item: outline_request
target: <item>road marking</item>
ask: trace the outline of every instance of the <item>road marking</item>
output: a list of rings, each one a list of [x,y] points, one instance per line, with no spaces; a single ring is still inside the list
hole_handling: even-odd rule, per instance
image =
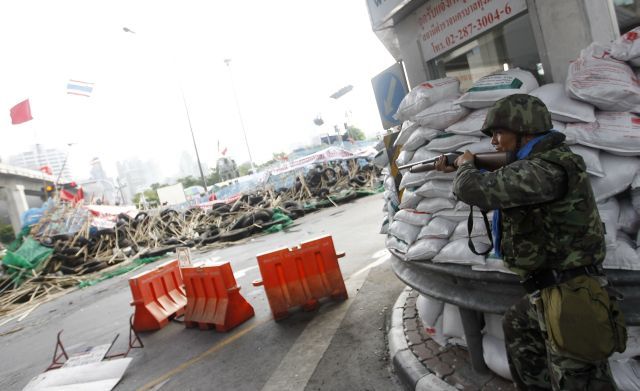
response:
[[[270,317],[257,321],[252,325],[222,340],[204,352],[178,366],[161,376],[147,383],[137,390],[150,390],[154,387],[158,386],[160,383],[164,383],[176,375],[182,372],[194,364],[208,356],[215,353],[224,347],[245,335],[257,327],[271,320],[271,317]]]
[[[247,273],[247,272],[258,268],[257,264],[256,266],[253,266],[242,269],[234,273],[234,277],[237,279],[238,279],[245,276]]]
[[[354,277],[367,271],[372,268],[377,266],[385,262],[390,259],[390,254],[388,251],[384,250],[385,252],[375,261],[363,268],[354,273],[351,277]],[[381,252],[376,253],[377,254]]]

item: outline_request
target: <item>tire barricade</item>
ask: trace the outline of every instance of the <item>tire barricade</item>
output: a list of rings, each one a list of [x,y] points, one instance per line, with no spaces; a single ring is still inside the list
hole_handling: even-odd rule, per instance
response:
[[[131,305],[135,307],[133,326],[134,331],[148,331],[157,330],[167,325],[170,318],[183,315],[187,301],[183,285],[183,281],[178,260],[173,260],[130,278],[129,283],[133,298]]]
[[[183,267],[182,271],[186,289],[187,303],[184,320],[186,327],[193,327],[197,326],[201,329],[208,329],[214,327],[218,331],[227,331],[239,325],[255,315],[254,309],[239,292],[240,288],[237,284],[229,261],[219,265],[205,266]]]
[[[309,311],[316,309],[321,298],[329,297],[334,300],[346,300],[348,296],[339,265],[337,260],[345,254],[336,254],[331,235],[317,239],[305,242],[294,248],[282,248],[269,253],[264,253],[257,256],[258,264],[262,279],[253,282],[253,286],[264,286],[271,310],[276,321],[280,320],[288,316],[291,308],[301,306],[304,310]]]

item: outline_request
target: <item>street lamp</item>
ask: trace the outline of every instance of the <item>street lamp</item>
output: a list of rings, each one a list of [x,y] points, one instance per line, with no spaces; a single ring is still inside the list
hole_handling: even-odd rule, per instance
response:
[[[241,127],[243,133],[246,146],[248,153],[251,166],[253,172],[255,173],[255,166],[252,157],[247,137],[245,128],[237,95],[231,68],[231,59],[229,58],[224,60],[224,61],[227,66],[229,70],[230,79],[234,97],[240,121]]]
[[[330,95],[330,98],[336,101],[340,98],[348,93],[353,90],[353,86],[351,85],[347,85]],[[350,132],[347,126],[347,125],[346,121],[344,124],[345,130],[346,131],[348,136],[351,136]],[[340,136],[341,145],[343,146],[344,144],[342,138],[342,136]],[[339,125],[335,125],[337,131]],[[345,118],[346,116],[346,110],[345,112]]]
[[[182,88],[180,90],[184,106],[192,139],[196,156],[201,179],[206,193],[208,190],[206,181],[200,160],[195,137],[192,127],[187,103]],[[127,27],[123,27],[123,31],[126,33],[136,34],[135,32]]]

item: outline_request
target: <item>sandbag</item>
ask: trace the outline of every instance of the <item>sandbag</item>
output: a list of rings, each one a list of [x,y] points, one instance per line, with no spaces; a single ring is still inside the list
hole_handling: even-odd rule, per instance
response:
[[[443,130],[462,119],[469,114],[469,109],[468,109],[454,102],[458,99],[457,98],[448,98],[444,99],[427,108],[413,117],[415,121],[424,126],[434,129]]]
[[[640,27],[637,27],[620,36],[610,44],[610,51],[611,57],[621,61],[629,61],[640,57],[640,33]]]
[[[430,171],[428,171],[425,176],[427,180],[445,180],[452,181],[454,180],[456,176],[456,172],[445,173],[445,172],[434,170]]]
[[[410,151],[406,151],[402,150],[398,156],[396,160],[396,164],[397,166],[401,166],[409,163],[413,160],[414,152]]]
[[[625,233],[620,231],[618,232],[614,252],[611,247],[607,247],[607,253],[602,267],[609,269],[636,270],[640,270],[640,256],[636,251],[634,243]]]
[[[472,109],[479,109],[492,106],[495,102],[504,97],[515,94],[526,94],[540,86],[535,77],[529,72],[518,68],[514,68],[506,71],[498,72],[481,78],[456,102],[463,106]]]
[[[635,235],[640,228],[640,215],[636,211],[628,198],[624,198],[619,200],[620,210],[618,222],[618,228],[624,232],[630,235]]]
[[[406,254],[407,260],[430,260],[448,243],[448,239],[442,239],[427,238],[423,239],[420,239],[413,243],[409,248]]]
[[[417,238],[418,240],[423,239],[431,238],[432,239],[448,239],[451,235],[455,229],[458,223],[457,222],[448,220],[442,217],[433,217],[426,226],[422,228]]]
[[[373,159],[373,164],[380,168],[387,166],[389,162],[388,156],[386,150],[385,151],[384,149],[377,152]]]
[[[401,190],[411,188],[415,188],[419,187],[427,181],[425,173],[415,173],[407,172],[403,174],[399,188]]]
[[[605,241],[607,248],[614,248],[616,244],[618,220],[619,220],[619,214],[620,210],[618,201],[615,197],[611,197],[605,202],[597,204],[598,209],[601,221],[605,224]]]
[[[399,120],[404,121],[412,119],[417,114],[439,101],[445,98],[459,96],[459,79],[451,77],[447,77],[425,82],[415,87],[404,97],[399,106],[394,117]]]
[[[426,198],[446,198],[455,199],[452,192],[453,186],[453,182],[448,181],[444,180],[429,180],[419,187],[415,192],[419,195]]]
[[[553,120],[552,121],[552,125],[554,130],[561,131],[565,129],[566,125],[565,123]]]
[[[438,319],[443,312],[444,304],[442,301],[433,298],[429,296],[419,295],[416,301],[416,308],[421,321],[422,321],[423,326],[431,328],[434,327]]]
[[[601,110],[621,112],[640,112],[640,88],[633,70],[624,62],[612,58],[606,48],[596,43],[592,44],[581,51],[579,58],[570,63],[565,86],[569,96],[592,104]]]
[[[625,351],[621,353],[615,352],[611,357],[612,360],[620,360],[628,358],[632,358],[640,355],[640,326],[627,326],[627,347]]]
[[[433,139],[429,144],[425,146],[428,150],[440,153],[452,152],[464,146],[480,141],[480,137],[473,136],[469,136],[453,134],[446,134],[446,135]]]
[[[606,176],[601,178],[597,177],[591,177],[591,183],[597,203],[608,198],[625,191],[629,187],[640,167],[640,160],[634,157],[622,157],[613,155],[606,153],[601,153],[600,158],[601,163]]]
[[[428,148],[430,143],[422,147],[421,147],[414,152],[412,158],[409,163],[414,164],[418,162],[430,159],[432,159],[441,155],[442,154],[437,152],[429,150]]]
[[[465,211],[465,212],[470,211],[470,205],[462,201],[458,201],[454,209],[456,212]]]
[[[395,220],[395,215],[393,221],[389,227],[389,234],[400,240],[409,246],[414,243],[422,227],[414,225],[401,221]]]
[[[425,327],[425,331],[431,338],[435,342],[442,347],[446,346],[448,343],[448,339],[443,333],[443,315],[441,314],[436,321],[435,326],[431,327]]]
[[[601,164],[600,159],[600,150],[598,149],[588,147],[579,145],[573,145],[569,147],[573,153],[580,155],[583,159],[586,165],[586,170],[589,174],[600,177],[604,177],[605,173]]]
[[[387,201],[392,201],[394,204],[399,205],[400,202],[394,188],[394,190],[392,191],[385,190],[383,194],[384,199]]]
[[[423,198],[419,203],[416,208],[416,210],[422,212],[435,213],[439,211],[444,209],[448,209],[454,207],[456,202],[449,198]]]
[[[399,209],[416,209],[419,203],[423,198],[411,190],[409,189],[405,189],[402,195],[402,199],[399,205]]]
[[[484,325],[483,334],[492,336],[496,338],[504,341],[505,338],[503,329],[502,324],[504,316],[500,314],[484,313],[485,327]]]
[[[485,257],[481,255],[477,255],[471,252],[468,246],[468,239],[459,239],[454,241],[449,242],[433,259],[434,262],[449,263],[462,264],[466,265],[483,264],[485,263]],[[477,252],[484,252],[491,246],[479,238],[473,241]]]
[[[622,360],[609,360],[610,369],[618,390],[621,391],[635,391],[640,390],[640,362],[633,359],[624,359]]]
[[[465,221],[459,222],[451,237],[451,241],[455,240],[468,238],[469,236],[473,238],[480,237],[487,237],[487,232],[485,224],[483,218],[473,218],[473,228],[470,236],[468,230],[467,222]]]
[[[444,209],[433,214],[433,217],[443,217],[449,220],[460,222],[463,221],[467,221],[469,213],[469,211],[462,210],[458,210],[454,209]],[[481,212],[477,210],[474,210],[473,215],[474,218],[482,218]],[[486,213],[490,222],[492,218],[492,212]]]
[[[506,349],[505,341],[488,334],[483,336],[482,340],[483,352],[483,357],[486,364],[493,372],[506,379],[512,380],[512,378],[509,367]]]
[[[636,212],[640,215],[640,187],[633,187],[633,183],[632,182],[631,198],[631,202],[633,207]]]
[[[491,143],[491,138],[487,137],[482,137],[480,140],[474,143],[465,145],[457,149],[458,152],[464,152],[468,150],[473,154],[483,153],[490,152],[496,152],[495,147]]]
[[[404,121],[400,132],[394,143],[394,147],[397,147],[406,143],[410,137],[420,126],[419,124],[413,121],[408,120]]]
[[[483,133],[479,130],[483,128],[482,127],[487,114],[489,109],[482,109],[473,111],[468,115],[459,121],[446,128],[445,131],[449,133],[474,136],[483,136]]]
[[[640,154],[640,117],[632,113],[624,112],[597,112],[596,115],[597,122],[591,123],[572,123],[567,125],[563,132],[570,139],[574,140],[579,144],[601,149],[617,155],[626,156],[634,156]]]
[[[385,192],[388,191],[395,191],[395,181],[393,177],[389,175],[387,175],[384,180],[383,185]]]
[[[442,133],[442,132],[438,130],[425,127],[420,127],[415,131],[403,146],[403,150],[410,151],[414,151],[430,142],[434,138]]]
[[[388,217],[385,217],[381,226],[380,232],[378,233],[383,234],[385,234],[385,236],[388,232],[389,222]]]
[[[538,97],[547,107],[553,120],[564,122],[595,122],[594,106],[588,103],[573,99],[567,96],[564,85],[560,83],[550,83],[542,86],[530,92],[530,95]]]
[[[460,314],[457,306],[445,302],[443,310],[443,334],[448,337],[464,338],[465,335]]]
[[[385,247],[388,249],[394,250],[404,255],[408,249],[409,245],[405,242],[395,237],[390,234],[388,234],[386,239],[385,242]]]
[[[394,221],[399,221],[416,226],[420,227],[427,225],[431,217],[431,214],[408,209],[402,209],[397,212],[394,217]],[[418,233],[420,230],[418,228]]]
[[[398,210],[398,205],[393,203],[392,201],[387,201],[386,205],[387,207],[387,214],[389,218],[390,221],[392,221],[395,214]]]

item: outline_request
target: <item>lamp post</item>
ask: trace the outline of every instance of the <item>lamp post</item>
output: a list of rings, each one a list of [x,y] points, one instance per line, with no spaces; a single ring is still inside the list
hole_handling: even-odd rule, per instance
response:
[[[188,107],[182,88],[180,90],[188,122],[190,132],[193,143],[197,161],[199,170],[204,188],[206,193],[208,191],[207,186],[206,180],[204,174],[199,156],[199,151],[198,153],[197,145],[190,118]],[[135,32],[127,27],[123,27],[123,31],[126,33],[136,34]]]
[[[224,61],[227,66],[229,70],[230,79],[234,97],[243,134],[252,170],[255,174],[255,166],[252,157],[247,137],[245,128],[237,95],[231,68],[231,59],[227,57]]]
[[[343,96],[352,91],[353,87],[353,86],[349,84],[341,88],[337,91],[330,95],[330,98],[336,101]],[[347,127],[347,123],[345,121],[344,126],[348,136],[351,136]],[[341,146],[344,146],[342,135],[339,135],[340,139]],[[339,125],[335,125],[337,131]]]

